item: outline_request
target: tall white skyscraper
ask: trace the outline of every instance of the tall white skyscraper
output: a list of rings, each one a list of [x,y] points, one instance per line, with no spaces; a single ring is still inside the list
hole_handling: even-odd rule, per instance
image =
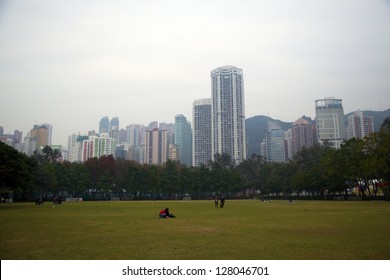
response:
[[[197,167],[203,165],[207,165],[212,159],[212,140],[211,133],[212,129],[211,118],[211,112],[212,100],[209,98],[205,99],[195,100],[193,104],[193,150],[193,156],[192,154],[193,166]]]
[[[217,153],[221,154],[225,153],[230,155],[232,161],[236,164],[243,162],[246,158],[245,114],[244,91],[243,70],[234,66],[222,66],[211,71],[212,97],[212,153],[213,157]]]
[[[332,97],[321,99],[315,101],[317,133],[318,141],[322,144],[326,144],[332,147],[336,148],[340,148],[341,143],[346,139],[346,130],[344,120],[344,113],[341,99],[336,99]]]

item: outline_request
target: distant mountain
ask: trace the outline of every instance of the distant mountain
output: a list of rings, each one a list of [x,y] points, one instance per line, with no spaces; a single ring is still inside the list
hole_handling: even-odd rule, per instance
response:
[[[289,130],[292,126],[292,122],[285,122],[278,120],[273,119],[263,115],[247,118],[245,122],[246,128],[247,150],[247,154],[249,158],[253,154],[260,154],[260,145],[264,138],[266,130],[268,120],[276,122],[280,124],[283,130]]]
[[[249,157],[253,154],[260,154],[260,145],[264,138],[266,130],[267,122],[268,120],[276,122],[280,124],[283,130],[287,130],[292,127],[292,123],[296,121],[296,120],[289,122],[274,119],[263,115],[259,115],[246,119],[245,123],[246,125],[247,151],[247,156]],[[375,131],[378,131],[385,118],[390,116],[390,109],[383,111],[374,111],[366,110],[368,111],[363,111],[366,116],[373,116],[374,120],[374,127]],[[301,116],[305,119],[312,123],[316,121],[306,116]],[[354,114],[352,112],[345,115],[345,120],[346,124],[347,122],[348,115]]]

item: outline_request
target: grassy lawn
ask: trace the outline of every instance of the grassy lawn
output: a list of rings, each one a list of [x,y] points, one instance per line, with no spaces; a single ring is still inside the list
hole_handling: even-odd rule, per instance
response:
[[[362,202],[298,201],[293,204],[288,204],[284,201],[273,201],[266,203],[250,200],[245,201],[227,200],[224,208],[214,208],[214,202],[210,201],[151,201],[129,202],[86,202],[64,203],[53,208],[51,202],[37,207],[34,203],[0,204],[0,256],[2,260],[32,259],[45,260],[100,259],[104,260],[169,259],[189,260],[194,259],[209,260],[232,259],[308,260],[315,259],[325,260],[330,259],[390,259],[390,202]],[[178,217],[174,219],[158,219],[159,210],[168,207]]]

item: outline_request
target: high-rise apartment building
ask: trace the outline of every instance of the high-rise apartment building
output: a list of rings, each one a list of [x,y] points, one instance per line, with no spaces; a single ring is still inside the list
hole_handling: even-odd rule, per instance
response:
[[[284,131],[285,146],[286,154],[286,160],[292,159],[293,158],[292,147],[292,129],[288,129],[287,131]]]
[[[173,161],[177,161],[181,160],[179,158],[179,153],[178,146],[174,144],[169,144],[168,146],[169,154],[168,158]]]
[[[173,133],[175,128],[173,123],[168,123],[162,122],[161,124],[160,122],[158,126],[159,130],[167,130],[168,135],[170,133],[174,134]]]
[[[317,129],[317,133],[318,141],[323,144],[336,148],[340,148],[341,144],[346,138],[346,130],[344,120],[344,112],[341,99],[336,99],[332,97],[321,99],[315,101],[316,123]]]
[[[22,143],[23,141],[23,132],[18,130],[14,130],[14,134],[4,134],[3,128],[0,125],[0,142],[2,142],[14,148],[20,152],[24,152],[24,147]]]
[[[23,144],[24,142],[23,149],[24,153],[28,155],[29,156],[33,155],[34,151],[38,149],[39,147],[37,143],[37,137],[30,137],[31,133],[31,130],[24,139]]]
[[[119,142],[118,140],[117,144],[122,143],[127,143],[127,130],[122,128],[119,131]]]
[[[82,143],[82,162],[84,162],[88,160],[90,158],[94,158],[94,157],[98,158],[100,157],[99,142],[99,136],[89,136],[88,140],[84,140]]]
[[[38,149],[42,146],[45,146],[49,145],[49,142],[51,138],[52,128],[52,126],[47,124],[44,124],[40,125],[34,125],[30,132],[30,137],[32,138],[36,138],[36,149]]]
[[[143,125],[135,124],[131,124],[126,127],[127,135],[127,141],[125,141],[131,145],[129,146],[140,146],[142,142],[143,130]]]
[[[14,141],[16,143],[22,143],[23,137],[23,132],[18,130],[14,130],[13,142]]]
[[[101,142],[100,143],[100,156],[105,155],[115,155],[116,145],[117,147],[116,139],[110,137],[108,133],[105,133],[100,135]]]
[[[118,144],[122,143],[120,141],[120,131],[116,129],[112,130],[109,133],[109,137],[115,139],[115,142]]]
[[[348,116],[347,134],[347,138],[349,139],[353,138],[357,138],[361,139],[365,137],[374,132],[374,124],[373,117],[371,116],[365,116],[363,112],[359,110]]]
[[[53,129],[52,125],[51,125],[47,123],[43,123],[45,124],[40,125],[46,127],[48,135],[47,145],[51,146],[52,144],[52,131]]]
[[[89,136],[88,140],[84,140],[82,144],[82,161],[84,162],[90,158],[94,158],[95,157],[99,158],[104,155],[108,156],[109,155],[115,155],[116,147],[116,143],[115,139],[111,138],[108,133],[101,133],[99,137],[95,135]]]
[[[68,161],[73,162],[81,162],[82,160],[82,152],[83,142],[84,140],[88,140],[88,136],[84,136],[76,133],[68,137]]]
[[[154,129],[155,128],[159,128],[159,126],[158,121],[154,121],[150,123],[149,123],[148,127],[148,131],[149,129],[150,131]]]
[[[158,124],[160,125],[158,126],[159,130],[166,130],[167,132],[167,145],[169,146],[171,144],[175,144],[174,134],[175,128],[174,124],[172,123],[165,123],[163,122]]]
[[[301,149],[306,148],[313,147],[317,142],[316,134],[316,130],[315,126],[311,125],[307,120],[300,118],[293,123],[291,131],[291,157],[295,156]]]
[[[24,145],[19,149],[24,151],[29,156],[33,154],[35,150],[40,151],[42,147],[46,146],[50,146],[51,136],[53,128],[50,124],[41,124],[39,125],[34,125],[33,127],[24,139]],[[21,134],[20,137],[22,137]]]
[[[99,134],[104,133],[109,133],[109,126],[110,124],[108,116],[103,116],[105,117],[102,117],[99,123]]]
[[[244,91],[243,70],[234,66],[222,66],[211,71],[212,97],[212,155],[225,153],[230,155],[232,161],[236,164],[243,162],[246,158],[245,114]]]
[[[168,152],[167,137],[167,130],[159,130],[157,127],[152,130],[147,130],[145,133],[144,159],[144,163],[149,164],[161,165],[167,161]]]
[[[192,154],[193,166],[197,167],[203,165],[207,165],[212,159],[212,127],[211,116],[212,99],[208,98],[209,99],[203,99],[195,100],[193,104],[193,146],[193,156]]]
[[[128,159],[131,160],[141,163],[144,163],[144,158],[143,154],[144,150],[143,145],[144,140],[145,128],[143,125],[137,124],[131,124],[126,127],[127,136],[127,140],[125,141],[129,144]]]
[[[110,123],[109,131],[118,130],[118,132],[120,128],[119,127],[119,118],[117,117],[113,117],[110,122]]]
[[[178,158],[181,163],[187,166],[192,166],[192,134],[191,123],[187,121],[186,117],[181,114],[175,116],[174,131],[174,144],[177,145],[178,151]]]

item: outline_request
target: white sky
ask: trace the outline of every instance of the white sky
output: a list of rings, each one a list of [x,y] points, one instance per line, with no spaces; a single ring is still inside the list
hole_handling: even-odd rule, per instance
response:
[[[132,123],[148,124],[152,121],[173,122],[175,114],[183,114],[192,122],[192,104],[195,99],[211,97],[210,71],[222,65],[233,65],[243,69],[245,86],[246,118],[264,114],[285,121],[294,121],[302,115],[314,117],[314,100],[331,96],[343,99],[345,113],[357,110],[384,110],[390,108],[390,0],[384,0],[208,0],[187,1],[181,0],[122,0],[108,1],[0,0],[0,124],[6,133],[13,133],[14,129],[22,130],[24,137],[34,124],[49,123],[53,125],[53,144],[66,144],[67,137],[76,131],[85,134],[89,130],[97,130],[101,116],[119,117],[121,129]]]

